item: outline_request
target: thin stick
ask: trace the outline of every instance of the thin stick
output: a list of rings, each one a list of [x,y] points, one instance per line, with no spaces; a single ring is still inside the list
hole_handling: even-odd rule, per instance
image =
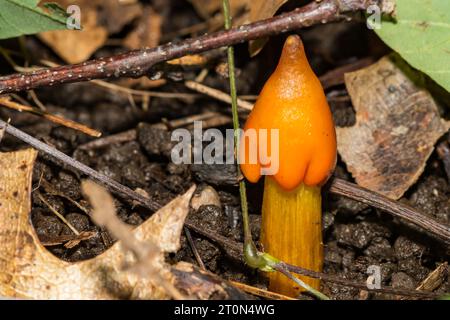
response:
[[[47,193],[48,194],[61,197],[69,201],[70,202],[82,211],[87,215],[89,216],[90,215],[90,211],[75,200],[61,192],[60,192],[53,187],[49,182],[44,179],[43,180],[43,178],[42,174],[39,182],[39,186],[35,189],[37,190],[42,186]]]
[[[54,148],[44,143],[16,128],[8,124],[2,120],[0,120],[0,128],[6,128],[6,132],[32,146],[38,150],[50,155],[55,159],[61,161],[66,165],[80,171],[93,179],[106,186],[112,191],[136,201],[142,205],[154,211],[158,210],[161,206],[160,204],[145,197],[127,187],[122,185],[109,177],[96,171],[89,167]]]
[[[137,95],[145,97],[156,97],[168,99],[189,99],[198,97],[199,95],[187,93],[158,92],[143,90],[132,89],[125,87],[112,83],[100,80],[92,80],[91,82],[101,87],[106,88],[113,91],[121,92],[126,94]]]
[[[30,90],[29,93],[30,96],[33,101],[42,111],[46,111],[46,107],[45,106],[39,99],[36,94],[34,90]]]
[[[48,207],[53,214],[54,214],[70,228],[75,234],[75,235],[79,236],[80,234],[80,233],[70,222],[66,220],[64,216],[57,211],[38,191],[37,194],[37,195],[40,200]]]
[[[313,288],[304,282],[300,279],[291,274],[291,272],[286,268],[284,263],[280,263],[273,267],[276,270],[284,275],[301,287],[302,287],[317,298],[321,300],[330,300],[330,298],[319,291]]]
[[[344,196],[383,210],[412,223],[430,232],[434,235],[448,243],[450,243],[450,226],[439,222],[432,218],[403,203],[390,199],[378,193],[369,190],[344,180],[335,178],[333,179],[329,190],[333,193]]]
[[[297,274],[332,282],[345,286],[357,288],[359,289],[377,293],[385,293],[399,295],[416,297],[423,298],[436,298],[441,295],[435,293],[423,291],[402,289],[395,289],[388,287],[383,286],[378,289],[369,289],[366,284],[358,283],[351,281],[346,280],[335,276],[309,270],[282,262],[278,264],[283,266],[282,267],[289,271]]]
[[[232,97],[229,95],[221,91],[207,86],[197,82],[188,80],[189,81],[185,81],[185,86],[190,89],[209,96],[226,103],[231,104],[232,102]],[[253,108],[253,104],[238,98],[237,99],[237,104],[240,108],[251,111]]]
[[[199,95],[187,93],[160,92],[154,91],[133,89],[117,84],[100,80],[93,80],[90,82],[98,86],[107,89],[111,91],[122,93],[126,95],[133,95],[145,97],[154,97],[170,99],[189,99],[198,97]],[[45,68],[39,67],[32,67],[28,68],[20,67],[15,67],[16,71],[29,72],[35,72],[39,70],[43,70]],[[45,60],[39,61],[44,65],[54,68],[60,67],[61,66],[51,61]],[[33,93],[33,90],[29,91]]]
[[[321,23],[340,21],[351,19],[350,13],[365,10],[372,5],[377,5],[386,14],[392,14],[395,7],[391,5],[393,0],[323,0],[319,1],[314,1],[303,7],[275,17],[223,31],[188,39],[177,43],[171,43],[148,49],[137,50],[107,58],[102,58],[75,65],[70,65],[47,69],[39,70],[24,74],[14,74],[0,78],[0,94],[20,91],[59,84],[86,81],[96,79],[118,77],[139,77],[151,74],[151,69],[155,64],[187,55],[199,53],[226,46],[233,45],[247,41],[280,34]]]
[[[202,270],[206,270],[206,268],[197,249],[197,248],[190,232],[188,228],[186,226],[184,229],[186,237],[190,245],[192,251],[196,259],[199,266]]]
[[[94,129],[92,129],[86,126],[71,120],[51,114],[47,112],[35,109],[35,108],[17,103],[6,98],[0,98],[0,104],[6,107],[20,112],[25,111],[42,117],[48,120],[72,129],[77,130],[91,136],[96,137],[101,137],[102,133]]]
[[[283,295],[269,291],[252,286],[248,285],[235,281],[229,281],[232,285],[243,291],[251,294],[257,296],[273,300],[298,300],[294,298],[293,298]]]

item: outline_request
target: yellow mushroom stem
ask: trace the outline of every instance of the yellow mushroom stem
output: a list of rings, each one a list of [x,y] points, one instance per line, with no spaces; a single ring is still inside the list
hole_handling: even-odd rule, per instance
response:
[[[322,271],[323,263],[321,196],[320,186],[307,186],[302,183],[295,189],[291,191],[287,191],[281,188],[273,178],[266,176],[265,181],[262,214],[262,226],[261,241],[264,247],[264,251],[277,258],[287,263],[318,272]],[[304,290],[296,285],[292,280],[277,272],[271,272],[269,276],[269,290],[289,296],[295,297]],[[320,290],[320,280],[307,277],[300,277],[300,279],[315,289]]]

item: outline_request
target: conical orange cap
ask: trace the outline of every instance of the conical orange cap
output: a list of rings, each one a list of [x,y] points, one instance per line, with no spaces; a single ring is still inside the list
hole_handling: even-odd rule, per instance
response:
[[[252,111],[245,125],[241,143],[239,158],[243,174],[250,182],[256,182],[261,178],[262,169],[271,167],[279,169],[270,174],[284,190],[291,190],[297,187],[302,182],[309,186],[314,186],[324,184],[335,167],[336,159],[336,136],[332,116],[323,89],[317,77],[312,70],[307,60],[302,42],[299,36],[289,36],[285,43],[278,66],[264,86]],[[278,152],[271,149],[271,140],[276,139],[270,133],[270,129],[278,129]],[[259,138],[266,133],[263,129],[267,129],[267,143]],[[252,136],[251,131],[256,132],[256,139],[247,138]],[[256,162],[250,160],[255,158],[257,152]],[[274,164],[278,158],[278,167]]]

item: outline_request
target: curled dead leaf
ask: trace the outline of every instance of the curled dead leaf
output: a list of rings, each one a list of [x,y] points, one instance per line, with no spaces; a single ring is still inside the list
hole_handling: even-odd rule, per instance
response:
[[[142,15],[139,19],[135,29],[128,34],[124,41],[125,46],[131,49],[137,49],[145,47],[153,47],[158,46],[161,36],[162,17],[150,7],[146,7],[144,10]]]
[[[86,10],[82,16],[82,20],[83,30],[61,30],[44,32],[39,34],[38,37],[49,46],[63,59],[67,62],[72,64],[79,63],[86,60],[99,48],[105,43],[108,35],[107,30],[103,27],[97,25],[97,13],[93,10]]]
[[[123,265],[136,266],[136,256],[121,249],[121,240],[102,254],[90,260],[74,263],[62,261],[46,250],[39,240],[29,218],[31,207],[31,181],[34,163],[38,152],[32,149],[0,154],[0,228],[0,297],[42,299],[165,299],[170,298],[165,291],[153,285],[151,281],[140,276],[136,269],[124,270]],[[195,187],[192,187],[183,195],[176,198],[140,226],[130,231],[130,235],[140,243],[156,240],[162,252],[172,252],[180,248],[179,238],[189,207],[189,203]],[[187,263],[182,262],[170,267],[171,281],[182,294],[194,298],[245,298],[245,295],[230,286],[226,282],[207,272],[200,273],[197,268]]]
[[[429,92],[415,84],[411,78],[414,72],[402,59],[395,55],[391,55],[383,58],[378,62],[366,68],[345,75],[345,82],[356,112],[356,123],[353,127],[343,128],[337,128],[338,151],[358,184],[371,190],[379,192],[393,199],[399,199],[409,187],[416,182],[423,170],[436,142],[450,127],[450,123],[440,118],[437,106]]]
[[[109,34],[113,34],[121,31],[123,27],[138,17],[142,15],[142,4],[136,3],[126,4],[118,0],[110,0],[106,1],[98,0],[53,0],[63,8],[67,8],[70,5],[79,5],[81,13],[81,22],[82,30],[64,30],[44,32],[39,34],[38,37],[49,46],[63,59],[67,62],[73,64],[82,62],[88,59],[94,52],[105,44]]]
[[[113,198],[104,188],[91,181],[87,180],[82,183],[82,189],[84,194],[88,198],[93,208],[91,215],[96,224],[109,230],[112,235],[120,241],[125,250],[133,253],[136,259],[131,268],[134,272],[144,280],[149,280],[155,288],[160,288],[168,295],[176,299],[183,299],[184,297],[173,285],[173,277],[170,271],[170,266],[166,264],[164,256],[165,252],[173,252],[178,250],[180,246],[180,236],[182,227],[186,216],[189,211],[189,204],[190,196],[187,202],[182,205],[173,208],[172,214],[168,217],[161,216],[158,220],[159,211],[154,215],[156,222],[154,225],[155,229],[150,232],[151,237],[145,241],[139,241],[133,233],[131,227],[120,220],[117,216]],[[191,196],[196,187],[194,186],[188,191]]]
[[[289,0],[250,0],[247,5],[249,9],[249,23],[269,18],[273,16],[281,6]],[[260,39],[249,41],[249,51],[251,57],[256,56],[262,49],[267,42],[267,38]]]

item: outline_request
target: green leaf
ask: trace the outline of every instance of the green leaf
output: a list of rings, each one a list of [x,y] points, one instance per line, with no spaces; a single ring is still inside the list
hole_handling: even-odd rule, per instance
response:
[[[22,35],[32,34],[44,31],[59,29],[65,29],[66,25],[67,15],[64,10],[55,6],[57,4],[45,5],[45,9],[38,7],[39,0],[0,0],[0,39],[10,38]]]
[[[376,30],[381,39],[404,58],[411,66],[425,73],[444,88],[450,92],[450,0],[396,0],[397,4],[397,15],[395,21],[382,21],[381,28]]]

